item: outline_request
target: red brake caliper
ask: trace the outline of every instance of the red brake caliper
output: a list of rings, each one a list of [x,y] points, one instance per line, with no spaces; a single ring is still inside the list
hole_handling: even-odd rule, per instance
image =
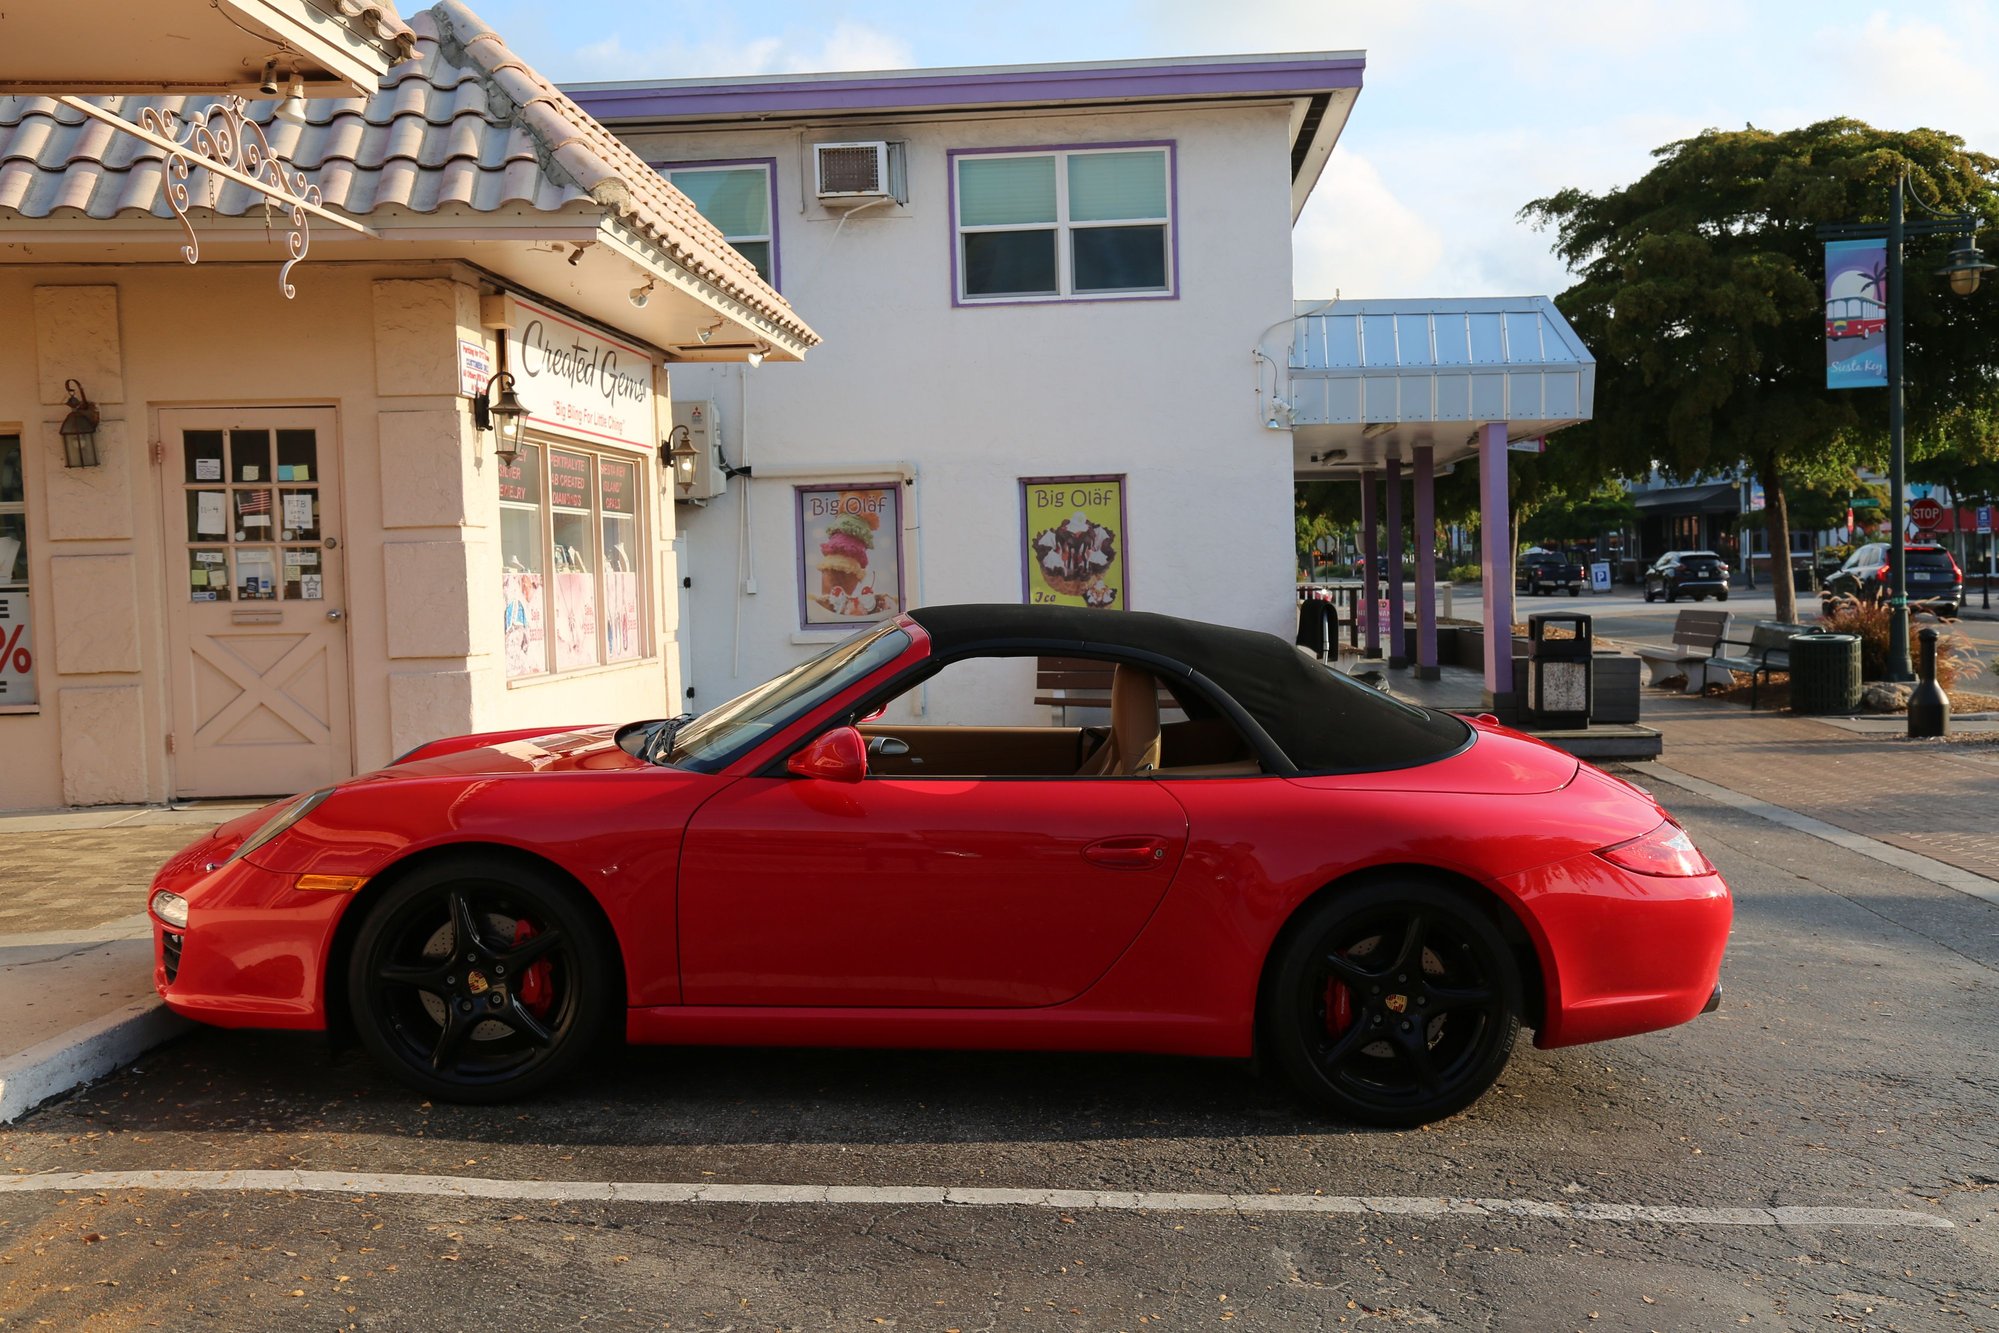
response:
[[[1325,999],[1326,1028],[1334,1036],[1342,1035],[1352,1024],[1354,1019],[1351,993],[1345,985],[1334,978],[1329,977],[1326,982]]]
[[[531,964],[518,983],[518,993],[521,1003],[536,1017],[546,1017],[552,1005],[552,992],[549,961],[544,958]],[[518,946],[532,938],[538,933],[528,920],[521,918],[516,920],[512,944]]]

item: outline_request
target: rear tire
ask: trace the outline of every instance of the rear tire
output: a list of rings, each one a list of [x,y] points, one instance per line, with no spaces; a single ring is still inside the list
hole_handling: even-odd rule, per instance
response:
[[[1729,600],[1729,592],[1724,590],[1715,594],[1717,602],[1725,602]]]
[[[1462,893],[1430,882],[1404,879],[1337,891],[1307,910],[1280,946],[1263,1000],[1262,1024],[1270,1052],[1301,1098],[1319,1110],[1368,1125],[1406,1127],[1443,1119],[1476,1101],[1502,1073],[1518,1034],[1523,1000],[1515,956],[1490,918]]]
[[[606,1033],[614,1003],[615,947],[601,921],[556,874],[491,855],[470,854],[426,865],[399,882],[369,908],[348,961],[348,995],[356,1036],[379,1065],[408,1086],[432,1098],[478,1104],[495,1103],[528,1094],[574,1069]]]

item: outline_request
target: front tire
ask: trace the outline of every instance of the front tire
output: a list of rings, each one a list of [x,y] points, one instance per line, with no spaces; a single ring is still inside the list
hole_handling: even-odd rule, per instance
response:
[[[575,1068],[606,1031],[612,1009],[615,956],[606,930],[573,889],[552,873],[497,857],[472,855],[426,865],[398,883],[368,910],[348,962],[348,991],[355,1032],[376,1063],[412,1088],[430,1097],[484,1105],[528,1094]]]
[[[1264,1032],[1275,1060],[1304,1101],[1344,1119],[1376,1126],[1414,1126],[1451,1116],[1477,1100],[1502,1072],[1518,1035],[1522,1002],[1518,965],[1493,921],[1462,893],[1430,882],[1399,880],[1336,891],[1308,910],[1280,948],[1263,1001]]]

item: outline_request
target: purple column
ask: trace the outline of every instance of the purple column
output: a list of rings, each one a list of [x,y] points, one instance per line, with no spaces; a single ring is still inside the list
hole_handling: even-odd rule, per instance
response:
[[[1416,679],[1435,680],[1440,678],[1436,617],[1436,575],[1433,448],[1429,444],[1415,447],[1413,455],[1414,483],[1414,529],[1412,535],[1415,546],[1417,637]]]
[[[1361,506],[1362,552],[1365,571],[1358,603],[1358,612],[1365,627],[1364,654],[1368,659],[1380,657],[1380,632],[1374,614],[1375,592],[1379,576],[1379,544],[1377,530],[1376,484],[1377,474],[1371,470],[1361,472],[1362,499]]]
[[[1386,504],[1385,508],[1388,618],[1389,643],[1387,661],[1392,668],[1405,668],[1408,664],[1406,649],[1407,637],[1403,626],[1405,609],[1402,555],[1404,546],[1402,518],[1402,465],[1400,459],[1391,457],[1386,464]]]
[[[1480,428],[1479,446],[1482,578],[1484,597],[1485,699],[1487,707],[1505,720],[1517,719],[1518,703],[1513,688],[1511,626],[1513,619],[1513,567],[1508,479],[1507,429],[1505,423],[1488,423]]]

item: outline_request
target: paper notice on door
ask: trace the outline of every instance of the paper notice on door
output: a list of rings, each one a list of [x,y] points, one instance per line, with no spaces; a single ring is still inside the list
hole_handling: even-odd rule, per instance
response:
[[[270,599],[277,597],[275,582],[276,564],[269,550],[242,550],[237,554],[238,597],[245,600]]]
[[[218,458],[196,458],[194,462],[194,480],[199,481],[221,481],[222,460]]]
[[[322,600],[322,575],[303,575],[299,580],[300,586],[300,599],[305,600]]]
[[[287,563],[308,568],[316,567],[319,563],[319,553],[314,550],[291,550],[286,552],[285,559]]]
[[[223,535],[227,532],[224,494],[217,492],[198,492],[197,497],[196,531],[198,535]]]
[[[190,570],[190,581],[192,587],[207,587],[209,582],[209,570],[205,567],[197,567]]]
[[[217,551],[198,551],[193,554],[196,562],[205,565],[221,565],[226,563],[224,553]]]
[[[313,528],[312,505],[312,497],[308,495],[288,495],[283,496],[283,514],[284,526],[295,531],[305,531]]]

